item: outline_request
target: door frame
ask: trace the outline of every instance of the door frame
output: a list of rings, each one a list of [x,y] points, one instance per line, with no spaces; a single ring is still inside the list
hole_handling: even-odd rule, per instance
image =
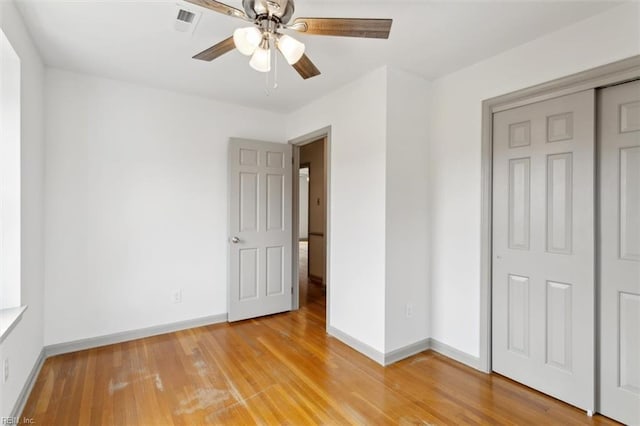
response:
[[[480,352],[478,368],[487,373],[491,372],[492,307],[491,303],[492,297],[492,224],[493,122],[493,113],[591,89],[596,89],[640,79],[640,54],[628,58],[520,90],[484,100],[482,104],[481,171],[481,248],[480,271],[481,280],[480,295]],[[595,290],[598,303],[599,285],[596,274]],[[596,348],[599,340],[598,328],[596,323]],[[596,302],[596,321],[599,317],[599,308]],[[596,203],[598,199],[597,186],[596,191]],[[599,173],[596,166],[596,178]],[[598,240],[596,235],[596,246]]]
[[[324,189],[325,211],[324,236],[325,248],[325,272],[324,276],[325,280],[326,296],[326,329],[330,324],[330,294],[331,290],[330,279],[330,261],[331,223],[330,214],[331,198],[330,194],[331,174],[331,126],[325,127],[290,140],[288,144],[292,144],[293,162],[292,172],[294,176],[293,182],[292,219],[292,240],[294,247],[298,247],[299,233],[299,186],[300,148],[303,146],[324,138],[324,168],[325,176]],[[292,303],[292,310],[299,310],[299,279],[298,274],[299,254],[299,250],[295,249],[292,252],[292,276],[293,280]]]

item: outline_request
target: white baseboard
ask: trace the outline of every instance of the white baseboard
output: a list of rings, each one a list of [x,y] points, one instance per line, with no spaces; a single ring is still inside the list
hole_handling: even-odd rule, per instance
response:
[[[384,357],[384,365],[386,366],[392,364],[401,360],[412,356],[424,351],[430,349],[430,339],[426,338],[393,351],[387,352]]]
[[[392,351],[383,353],[330,325],[327,329],[328,334],[336,338],[352,348],[383,366],[387,366],[401,360],[412,356],[426,350],[431,350],[475,369],[482,371],[480,358],[473,356],[432,338],[427,338]]]
[[[44,348],[47,357],[99,347],[153,336],[209,325],[220,323],[227,322],[227,314],[219,314],[200,318],[145,328],[106,335],[57,344],[49,345]]]
[[[376,362],[382,366],[387,366],[396,362],[414,355],[430,348],[429,346],[430,340],[424,339],[419,341],[387,353],[383,353],[363,342],[334,327],[330,326],[327,329],[327,333],[364,355]]]
[[[21,416],[23,410],[30,394],[34,386],[38,376],[46,359],[46,355],[43,347],[20,393],[12,411],[10,417],[16,418]]]
[[[343,332],[332,326],[328,326],[327,329],[328,334],[334,337],[364,355],[378,363],[384,367],[385,357],[383,353],[353,337]]]
[[[485,372],[481,365],[481,361],[479,357],[476,357],[465,352],[459,350],[437,340],[430,337],[429,342],[430,349],[440,354],[473,368]]]

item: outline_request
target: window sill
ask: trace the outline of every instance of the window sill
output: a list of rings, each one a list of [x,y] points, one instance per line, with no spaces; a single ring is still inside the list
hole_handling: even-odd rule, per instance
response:
[[[22,315],[27,308],[27,304],[19,307],[0,310],[0,345],[19,321],[21,319]]]

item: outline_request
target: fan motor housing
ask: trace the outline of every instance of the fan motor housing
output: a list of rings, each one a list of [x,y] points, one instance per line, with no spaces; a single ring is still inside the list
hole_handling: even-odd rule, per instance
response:
[[[277,20],[283,24],[288,23],[294,13],[295,8],[293,0],[243,0],[242,4],[246,14],[251,19],[255,19],[262,17],[277,18]]]

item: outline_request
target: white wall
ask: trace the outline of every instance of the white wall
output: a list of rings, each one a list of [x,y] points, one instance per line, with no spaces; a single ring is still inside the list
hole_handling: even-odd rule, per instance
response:
[[[386,171],[386,334],[385,351],[389,352],[417,342],[429,337],[429,312],[430,308],[428,292],[428,246],[427,163],[430,84],[425,79],[388,67],[387,72],[387,126]],[[411,305],[411,312],[407,312],[407,304]]]
[[[156,89],[56,70],[46,70],[46,160],[46,276],[45,341],[47,345],[226,313],[227,309],[227,146],[230,136],[285,142],[283,116]],[[173,304],[172,294],[182,289],[182,304]]]
[[[640,54],[640,15],[638,3],[628,3],[439,79],[433,82],[432,112],[428,169],[431,217],[430,221],[431,307],[432,337],[471,355],[479,356],[480,258],[481,101],[486,99],[635,55]]]
[[[54,344],[217,314],[226,313],[227,142],[230,136],[282,141],[331,125],[331,209],[332,243],[330,325],[383,353],[427,337],[426,234],[425,147],[427,82],[407,74],[382,68],[286,117],[144,87],[52,69],[46,72],[46,130],[47,134],[46,203],[46,274],[45,345]],[[404,308],[409,299],[414,303],[414,316],[406,319]],[[182,289],[182,304],[172,304],[173,292]],[[384,207],[395,202],[409,204],[412,210]],[[406,254],[405,238],[412,239],[410,256]],[[408,175],[414,176],[411,192],[406,189]],[[398,92],[387,100],[387,85]],[[396,192],[387,199],[386,186]],[[384,274],[387,263],[392,267],[391,275]],[[389,231],[399,235],[387,242]],[[389,343],[385,342],[385,332],[391,333]],[[388,181],[387,167],[394,175]],[[389,247],[395,254],[387,257]]]
[[[383,354],[401,348],[429,337],[427,178],[427,135],[429,82],[407,73],[385,67],[366,75],[358,80],[333,92],[288,116],[287,137],[293,139],[331,125],[330,168],[330,302],[330,326]],[[413,312],[409,318],[406,314],[406,303],[412,304]]]
[[[21,92],[20,59],[3,32],[0,32],[0,228],[0,309],[16,308],[20,303],[21,268],[20,261],[21,228],[20,223],[21,208],[20,204],[21,196],[21,133],[20,106]]]
[[[6,384],[0,383],[0,417],[9,416],[43,347],[43,153],[43,66],[38,53],[31,41],[20,16],[12,2],[0,1],[0,26],[21,60],[21,268],[21,303],[28,305],[28,309],[16,326],[0,345],[0,359],[10,359],[10,377]]]
[[[333,92],[294,112],[287,116],[287,139],[293,139],[331,125],[330,166],[330,246],[329,287],[330,325],[380,352],[384,352],[385,256],[385,232],[386,94],[386,68],[381,68],[340,89]]]

